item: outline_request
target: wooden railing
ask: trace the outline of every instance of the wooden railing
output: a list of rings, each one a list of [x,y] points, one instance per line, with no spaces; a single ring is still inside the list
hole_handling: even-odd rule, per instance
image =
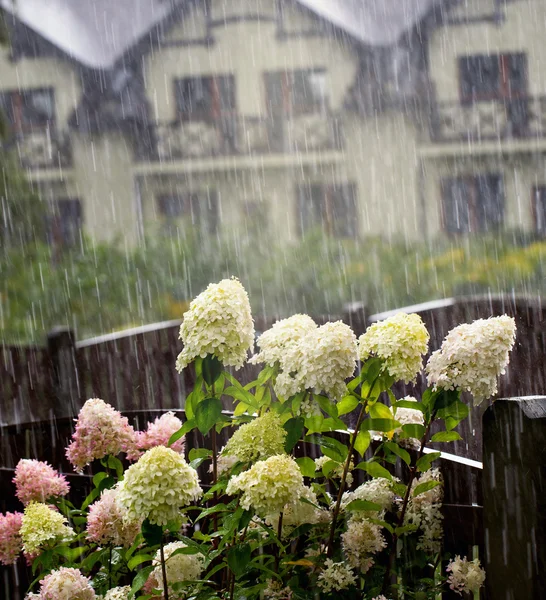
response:
[[[431,141],[440,143],[459,142],[477,143],[486,141],[541,138],[546,136],[546,96],[534,96],[500,100],[495,100],[464,104],[457,102],[446,102],[435,103],[432,108],[430,124],[430,135]]]
[[[28,131],[16,133],[5,145],[4,148],[13,150],[18,156],[22,167],[30,169],[45,169],[62,168],[70,167],[72,163],[72,154],[69,136],[65,133],[64,135],[49,128],[36,128]]]
[[[341,149],[342,143],[339,121],[332,116],[320,113],[311,113],[279,119],[264,117],[230,115],[215,120],[159,122],[150,127],[148,137],[139,139],[136,145],[136,159],[142,161],[161,161],[232,156],[252,156],[256,155],[306,153],[310,152]]]

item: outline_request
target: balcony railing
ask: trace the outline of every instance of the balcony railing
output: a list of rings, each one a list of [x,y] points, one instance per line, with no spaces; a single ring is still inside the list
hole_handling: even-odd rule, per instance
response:
[[[304,153],[331,150],[338,150],[342,148],[340,128],[338,120],[328,115],[320,114],[306,114],[298,116],[277,119],[266,117],[232,117],[210,121],[176,121],[168,123],[160,122],[151,126],[149,139],[139,139],[136,148],[137,159],[143,161],[162,161],[229,156],[243,156]]]
[[[62,167],[69,167],[72,163],[72,157],[70,141],[68,135],[62,135],[48,129],[34,129],[28,131],[16,133],[5,145],[4,148],[12,150],[18,155],[22,167],[30,169],[50,169]]]
[[[490,141],[541,138],[546,136],[546,95],[535,97],[524,97],[467,104],[455,103],[438,103],[433,107],[430,128],[431,141],[440,143],[459,142],[469,142],[476,143]]]

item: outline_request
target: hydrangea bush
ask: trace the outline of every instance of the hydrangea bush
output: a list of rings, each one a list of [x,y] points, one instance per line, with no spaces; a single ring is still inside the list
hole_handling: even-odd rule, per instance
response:
[[[29,600],[128,600],[311,599],[340,596],[356,600],[435,599],[444,588],[467,596],[483,586],[485,574],[478,561],[456,556],[448,563],[442,552],[443,475],[433,464],[441,453],[424,451],[428,441],[447,443],[461,439],[455,428],[470,413],[461,392],[470,392],[478,403],[496,393],[497,377],[504,372],[515,337],[515,322],[506,315],[456,327],[425,365],[429,386],[420,398],[394,396],[394,383],[414,381],[422,369],[430,337],[418,314],[400,314],[370,327],[358,341],[349,326],[339,322],[318,326],[304,314],[280,321],[259,337],[251,363],[265,365],[256,380],[244,385],[224,366],[241,367],[254,350],[254,327],[246,292],[237,280],[225,280],[210,287],[192,302],[179,332],[185,345],[175,367],[195,369],[195,385],[185,402],[185,423],[169,412],[138,433],[116,409],[99,399],[90,399],[81,411],[66,455],[78,473],[92,463],[94,488],[79,508],[67,499],[68,481],[44,462],[21,460],[13,481],[25,512],[0,515],[0,562],[13,565],[23,553],[35,577],[27,596]],[[186,453],[184,437],[196,429],[208,443]],[[313,460],[300,451],[306,444],[320,449],[322,455]],[[342,417],[356,411],[355,429],[349,430]],[[221,449],[218,436],[226,427],[232,435]],[[223,413],[222,399],[233,400],[233,413]],[[198,468],[211,479],[207,484],[199,480]],[[431,436],[432,424],[440,423],[440,431]]]

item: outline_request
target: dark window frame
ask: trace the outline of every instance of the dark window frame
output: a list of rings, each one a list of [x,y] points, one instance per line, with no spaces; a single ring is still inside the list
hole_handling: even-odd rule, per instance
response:
[[[55,128],[57,119],[56,110],[56,97],[54,87],[48,86],[43,87],[0,90],[0,109],[4,111],[4,116],[11,131],[15,133],[25,133]],[[52,117],[47,119],[42,123],[36,124],[24,122],[24,118],[23,105],[29,105],[25,97],[34,94],[41,94],[47,93],[50,97],[52,108]],[[5,106],[10,106],[7,110]]]
[[[311,231],[320,227],[325,233],[337,239],[357,239],[359,234],[357,185],[353,182],[336,183],[332,184],[311,181],[296,185],[295,190],[296,201],[295,205],[299,236],[304,237],[307,231]],[[311,218],[306,220],[306,216]]]
[[[546,237],[546,184],[538,185],[533,186],[531,193],[532,211],[533,218],[534,231],[541,236]]]
[[[448,177],[442,178],[440,183],[441,193],[441,220],[442,230],[449,235],[463,235],[484,233],[497,231],[504,226],[504,222],[506,199],[503,174],[498,172],[487,172],[479,174]],[[459,207],[453,191],[457,192],[457,187],[462,195]],[[460,208],[461,219],[453,218]],[[452,226],[453,222],[464,223],[460,226]]]
[[[160,218],[163,222],[166,233],[173,232],[173,229],[178,229],[178,223],[182,220],[191,219],[191,226],[205,233],[216,234],[220,224],[220,196],[217,190],[204,189],[191,191],[163,193],[156,195],[156,205]],[[204,202],[208,204],[207,210],[202,210]],[[171,209],[178,204],[176,212]]]
[[[483,54],[477,54],[462,56],[458,58],[458,70],[459,92],[461,103],[466,105],[484,101],[506,101],[517,99],[526,98],[528,94],[528,57],[526,52],[514,52],[495,55]],[[471,67],[470,62],[477,62],[481,61],[494,61],[494,68],[497,72],[496,88],[489,91],[477,91],[473,88],[474,80],[465,81],[465,75],[477,73],[479,69],[477,64]],[[519,86],[514,86],[516,77],[510,77],[510,71],[518,61],[522,62],[517,72],[522,79]]]
[[[83,228],[84,219],[83,204],[81,198],[67,197],[58,197],[53,200],[51,207],[47,216],[47,238],[49,243],[56,248],[68,248],[77,245],[81,239]]]

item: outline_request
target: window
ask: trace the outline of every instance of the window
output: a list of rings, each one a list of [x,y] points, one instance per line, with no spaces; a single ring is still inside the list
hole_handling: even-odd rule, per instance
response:
[[[33,90],[13,91],[0,93],[0,107],[13,131],[17,133],[26,132],[35,129],[44,129],[54,124],[55,118],[55,110],[54,93],[52,89],[37,89]]]
[[[546,186],[538,186],[533,189],[533,209],[536,232],[542,235],[546,235]]]
[[[265,78],[268,112],[271,116],[277,113],[286,114],[305,114],[323,111],[327,108],[328,100],[326,86],[326,72],[320,68],[313,70],[302,70],[287,72],[266,73]]]
[[[47,230],[49,243],[57,247],[70,247],[75,245],[80,241],[83,218],[82,217],[82,208],[80,200],[76,199],[59,199],[54,201],[48,220],[48,225]]]
[[[349,238],[358,236],[356,197],[356,189],[353,184],[329,185],[312,183],[298,186],[297,191],[297,209],[301,236],[307,231],[320,228],[330,235],[339,238]]]
[[[214,122],[224,115],[234,113],[236,106],[234,77],[228,74],[227,76],[203,77],[193,77],[180,79],[175,81],[175,91],[177,111],[180,119],[190,121],[201,121]]]
[[[175,233],[179,228],[183,221],[190,225],[199,229],[205,233],[216,233],[218,226],[218,194],[214,191],[204,191],[200,192],[191,192],[159,195],[157,199],[158,210],[164,222],[165,228],[168,233]]]
[[[516,54],[494,55],[475,55],[459,58],[460,86],[461,99],[463,103],[470,103],[482,100],[500,100],[526,97],[527,91],[527,58],[524,53]]]
[[[502,176],[495,174],[483,174],[485,175],[451,178],[447,178],[442,181],[443,221],[444,229],[449,233],[458,233],[485,232],[497,230],[503,224],[504,210],[504,193]]]

